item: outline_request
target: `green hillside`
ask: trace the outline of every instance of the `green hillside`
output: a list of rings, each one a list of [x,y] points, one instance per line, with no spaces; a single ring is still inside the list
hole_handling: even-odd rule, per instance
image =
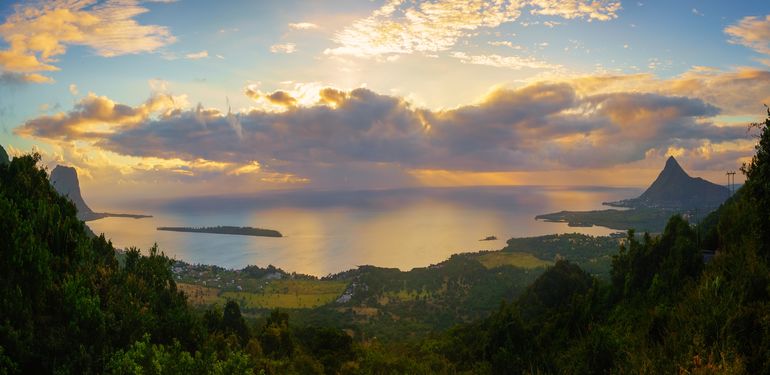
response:
[[[0,343],[0,374],[92,373],[171,374],[181,373],[248,374],[432,374],[609,373],[770,374],[770,111],[766,121],[755,126],[760,132],[755,156],[743,169],[747,179],[741,190],[695,228],[678,215],[671,218],[660,236],[637,235],[631,230],[616,253],[612,240],[575,235],[548,236],[537,239],[512,239],[503,251],[456,255],[440,264],[407,272],[369,266],[320,279],[291,274],[272,268],[247,267],[239,272],[241,291],[225,281],[236,272],[212,268],[207,275],[220,284],[201,289],[201,304],[191,305],[198,281],[176,269],[180,266],[155,247],[143,253],[133,248],[117,258],[114,247],[103,237],[89,237],[71,201],[55,193],[37,155],[20,156],[0,166]],[[703,249],[716,250],[716,256],[704,263]],[[280,301],[288,310],[267,310]],[[330,298],[340,292],[347,298]]]

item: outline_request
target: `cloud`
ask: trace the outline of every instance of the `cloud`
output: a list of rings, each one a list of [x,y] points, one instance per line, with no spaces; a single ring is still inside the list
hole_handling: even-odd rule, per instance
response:
[[[5,72],[0,72],[0,84],[5,85],[18,85],[30,83],[52,83],[55,81],[49,77],[40,74],[34,73],[16,73],[4,71]]]
[[[278,44],[272,45],[269,50],[273,53],[281,53],[290,54],[296,52],[296,45],[293,43],[286,43],[282,44]]]
[[[264,97],[269,100],[273,104],[274,104],[286,107],[291,107],[296,106],[297,100],[291,95],[284,91],[276,91]]]
[[[736,116],[756,116],[758,112],[762,110],[764,103],[770,103],[770,71],[747,67],[739,67],[734,70],[726,71],[714,68],[696,66],[680,75],[665,79],[658,79],[652,74],[606,75],[567,78],[563,80],[573,86],[583,95],[624,92],[648,92],[669,95],[687,96],[700,99],[721,109],[723,115]]]
[[[80,100],[70,112],[43,116],[29,120],[15,130],[17,134],[24,136],[67,141],[88,140],[93,141],[140,124],[149,119],[152,114],[158,113],[167,115],[179,108],[174,97],[164,94],[157,94],[139,106],[133,107],[117,103],[106,97],[90,93]]]
[[[248,97],[258,102],[263,101],[278,107],[287,108],[293,107],[297,105],[297,98],[285,91],[278,90],[268,94],[262,92],[256,89],[256,87],[247,87],[245,92]]]
[[[586,94],[586,83],[561,82],[557,83],[537,83],[514,89],[497,89],[477,103],[446,110],[432,110],[416,107],[401,97],[380,94],[365,88],[350,90],[323,88],[316,92],[317,102],[305,105],[297,100],[299,92],[279,91],[266,94],[250,87],[246,91],[247,95],[286,106],[280,113],[256,109],[235,113],[203,108],[181,109],[168,96],[156,96],[136,107],[125,106],[94,95],[83,98],[71,112],[33,118],[16,130],[16,134],[67,144],[86,143],[97,149],[127,157],[191,162],[204,160],[223,165],[219,173],[238,175],[251,171],[258,174],[269,172],[313,182],[340,183],[340,176],[359,175],[371,179],[380,171],[395,181],[400,170],[405,177],[412,170],[499,171],[544,169],[556,170],[610,167],[643,161],[651,157],[661,157],[670,149],[682,149],[694,156],[694,150],[721,149],[724,157],[747,155],[752,150],[724,145],[739,144],[748,137],[744,126],[717,126],[710,119],[721,113],[717,107],[698,98],[644,92],[611,92]]]
[[[468,55],[462,52],[453,52],[451,56],[458,59],[462,62],[466,64],[484,65],[488,66],[518,70],[523,68],[536,69],[557,69],[562,67],[560,65],[550,64],[532,57],[502,56],[496,54],[482,55]]]
[[[81,45],[89,47],[98,55],[106,57],[155,51],[161,47],[174,42],[175,38],[166,27],[153,25],[141,25],[134,18],[149,11],[136,0],[109,0],[101,2],[94,0],[61,0],[57,1],[38,1],[15,6],[13,12],[0,27],[0,35],[10,47],[0,51],[0,68],[6,72],[31,74],[59,70],[53,63],[57,62],[57,57],[65,53],[68,45]],[[38,74],[30,77],[36,77],[37,81],[43,81]]]
[[[319,26],[313,23],[307,22],[300,22],[298,23],[290,23],[289,22],[288,27],[293,30],[308,30],[315,29],[319,28]]]
[[[68,88],[69,92],[74,96],[77,96],[79,93],[77,85],[73,83],[74,84],[70,84]]]
[[[511,41],[489,41],[488,44],[494,46],[505,46],[511,48],[511,49],[520,50],[522,49],[522,47],[518,45],[514,45]]]
[[[479,1],[466,1],[442,0],[430,2],[420,1],[414,4],[400,0],[391,0],[366,18],[356,21],[350,26],[335,34],[333,40],[341,46],[326,50],[325,53],[333,55],[352,55],[362,57],[390,54],[402,54],[416,52],[433,52],[446,50],[453,46],[459,38],[474,30],[484,27],[496,27],[503,23],[515,20],[520,14],[520,5],[515,1],[511,4],[507,2],[486,3]]]
[[[185,58],[193,60],[201,59],[206,58],[209,56],[208,51],[204,50],[202,51],[193,53],[189,53],[185,55]]]
[[[621,5],[620,1],[603,0],[588,1],[580,0],[529,0],[529,2],[534,8],[529,12],[536,14],[562,17],[566,19],[584,18],[590,21],[595,20],[602,21],[606,21],[617,18],[617,12],[621,9]]]
[[[385,55],[408,54],[417,52],[428,53],[449,50],[456,45],[459,39],[471,35],[476,29],[497,27],[504,23],[518,19],[524,7],[530,6],[532,14],[557,16],[569,19],[576,18],[605,21],[617,17],[616,13],[620,8],[620,3],[615,1],[598,0],[587,2],[581,0],[475,1],[445,0],[408,2],[401,0],[391,0],[367,17],[356,21],[334,35],[333,41],[340,46],[324,51],[329,55],[348,55],[360,57],[373,57]],[[549,27],[559,23],[555,21],[550,21]]]
[[[154,78],[147,81],[148,85],[153,93],[166,93],[170,90],[169,89],[170,82],[159,78]]]
[[[763,17],[757,17],[753,16],[745,17],[736,24],[728,26],[723,31],[730,36],[729,43],[738,44],[745,46],[765,55],[770,55],[770,15]]]

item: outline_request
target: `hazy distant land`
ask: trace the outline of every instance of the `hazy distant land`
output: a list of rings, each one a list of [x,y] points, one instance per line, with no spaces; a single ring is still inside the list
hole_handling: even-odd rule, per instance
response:
[[[158,227],[157,230],[166,231],[188,232],[199,233],[225,234],[234,235],[242,235],[268,237],[284,237],[279,231],[268,229],[248,227],[222,226],[217,226],[215,227]]]
[[[594,225],[620,230],[635,229],[638,231],[656,233],[662,232],[668,219],[677,212],[674,211],[661,209],[645,208],[636,208],[638,209],[622,210],[611,209],[605,210],[583,211],[564,211],[553,213],[538,215],[534,218],[549,222],[562,222],[567,224],[572,227],[590,227]]]
[[[91,221],[109,217],[129,218],[138,219],[145,218],[149,218],[153,217],[152,215],[136,214],[117,213],[97,212],[84,212],[82,213],[78,212],[79,218],[84,221]]]
[[[613,209],[589,211],[564,211],[553,213],[537,215],[535,219],[551,222],[563,222],[572,227],[590,227],[595,225],[618,230],[635,229],[639,231],[657,233],[662,232],[669,218],[675,214],[698,217],[714,210],[729,196],[729,191],[726,187],[715,184],[702,179],[689,176],[681,167],[672,155],[667,161],[663,169],[657,178],[647,190],[639,198],[626,199],[619,201],[602,203],[609,206],[631,208],[627,210],[619,210]]]

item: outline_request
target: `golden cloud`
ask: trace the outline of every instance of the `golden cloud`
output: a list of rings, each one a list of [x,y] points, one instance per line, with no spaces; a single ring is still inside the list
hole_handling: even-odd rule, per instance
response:
[[[133,18],[148,11],[135,0],[110,0],[99,2],[95,0],[75,1],[58,0],[60,1],[43,1],[19,5],[0,27],[0,35],[9,45],[8,49],[0,51],[0,68],[6,72],[25,73],[52,71],[59,69],[51,63],[57,62],[56,57],[65,53],[68,45],[83,45],[94,49],[97,54],[105,57],[154,51],[163,46],[176,41],[166,27],[151,25],[141,25]],[[31,81],[43,81],[38,74]]]
[[[406,2],[402,0],[391,0],[364,19],[360,19],[336,34],[332,40],[340,46],[324,51],[329,55],[350,55],[360,57],[444,51],[454,46],[460,38],[470,35],[475,30],[482,28],[493,28],[518,19],[524,6],[531,6],[533,14],[555,15],[565,18],[584,18],[603,21],[617,17],[616,13],[620,8],[620,3],[616,1],[599,0],[587,2],[580,0],[559,1],[555,0],[504,1],[460,0],[446,0]]]
[[[731,25],[725,28],[724,32],[730,36],[729,42],[746,46],[766,55],[770,55],[770,15],[763,17],[757,17],[751,16],[742,18],[737,24]]]
[[[553,16],[557,16],[568,19],[581,18],[585,18],[589,20],[607,21],[612,19],[617,18],[617,11],[621,10],[621,5],[620,1],[603,0],[592,1],[576,0],[529,0],[529,3],[535,8],[531,10],[531,14],[537,14]]]
[[[157,94],[136,108],[116,103],[107,97],[99,96],[90,93],[75,106],[74,110],[68,113],[60,113],[39,117],[26,122],[20,127],[15,130],[17,134],[30,137],[41,137],[49,139],[76,140],[91,140],[101,138],[105,136],[136,125],[146,120],[154,113],[163,113],[167,115],[180,108],[179,104],[185,102],[179,98],[175,101],[174,97],[164,94]]]
[[[484,55],[469,55],[463,52],[455,52],[451,54],[451,56],[458,59],[463,63],[468,64],[481,65],[518,70],[523,68],[534,69],[558,69],[562,67],[559,65],[551,64],[532,57],[502,56],[496,54]]]

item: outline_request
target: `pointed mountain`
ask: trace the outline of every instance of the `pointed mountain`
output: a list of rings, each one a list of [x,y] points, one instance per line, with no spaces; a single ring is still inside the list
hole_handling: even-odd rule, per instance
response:
[[[0,164],[10,164],[10,159],[7,153],[3,147],[1,145],[0,148]]]
[[[79,218],[83,219],[91,216],[95,213],[91,209],[85,202],[81,194],[77,172],[75,168],[57,165],[51,173],[50,179],[51,183],[57,192],[63,196],[68,197],[75,205],[77,209]]]
[[[664,168],[649,188],[638,198],[625,200],[607,204],[612,206],[635,207],[644,207],[678,209],[716,208],[729,197],[729,191],[726,187],[718,185],[698,177],[694,178],[688,175],[672,155],[667,161]]]

